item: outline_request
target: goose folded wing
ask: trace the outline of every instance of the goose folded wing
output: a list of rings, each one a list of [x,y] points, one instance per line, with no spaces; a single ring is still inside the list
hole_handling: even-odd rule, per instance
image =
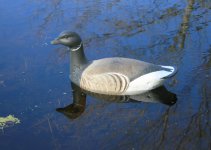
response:
[[[108,72],[110,73],[103,73],[90,76],[83,76],[83,78],[81,80],[81,87],[89,91],[92,91],[97,93],[108,94],[119,94],[124,93],[127,89],[129,85],[130,81],[128,77],[122,74],[113,72]]]

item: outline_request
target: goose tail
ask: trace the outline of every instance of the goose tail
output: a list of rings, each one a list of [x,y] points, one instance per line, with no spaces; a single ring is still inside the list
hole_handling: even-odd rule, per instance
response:
[[[177,71],[178,73],[178,68],[175,66],[163,66],[161,67],[169,70],[167,71],[171,72],[167,75],[161,78],[164,79],[165,79],[173,77],[175,74],[176,76]]]

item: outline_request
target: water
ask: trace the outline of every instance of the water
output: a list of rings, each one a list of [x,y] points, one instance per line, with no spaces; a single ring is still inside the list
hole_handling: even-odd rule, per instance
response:
[[[33,0],[28,1],[24,0],[10,1],[0,0],[0,7],[0,114],[2,118],[11,114],[20,119],[22,123],[4,129],[0,134],[0,147],[5,150],[14,149],[20,150],[35,149],[162,149],[211,149],[211,106],[210,102],[211,96],[211,19],[211,2],[207,0],[182,0],[172,1],[152,0],[130,1],[122,0],[80,1],[76,0],[70,1],[59,0],[47,1],[41,0],[37,1]],[[86,106],[75,119],[71,119],[56,111],[57,108],[64,107],[72,103],[72,93],[69,78],[69,55],[63,46],[57,47],[50,45],[50,41],[56,37],[62,30],[70,30],[79,33],[83,38],[86,56],[90,59],[118,56],[132,58],[164,65],[176,65],[179,69],[178,75],[166,82],[165,86],[168,90],[177,95],[177,102],[171,107],[160,103],[132,102],[123,103],[107,101],[90,96],[86,97]]]

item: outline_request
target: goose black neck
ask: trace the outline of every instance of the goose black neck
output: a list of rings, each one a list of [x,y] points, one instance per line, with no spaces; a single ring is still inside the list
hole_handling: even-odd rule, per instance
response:
[[[83,43],[79,49],[74,51],[75,50],[69,50],[71,51],[70,54],[71,52],[70,56],[71,66],[71,70],[75,68],[75,67],[79,67],[87,63],[87,61],[83,48]]]

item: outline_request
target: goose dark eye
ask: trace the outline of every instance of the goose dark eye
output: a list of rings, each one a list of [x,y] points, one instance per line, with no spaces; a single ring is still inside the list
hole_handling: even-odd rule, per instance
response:
[[[60,38],[60,39],[69,38],[69,36],[67,35],[65,35]]]

